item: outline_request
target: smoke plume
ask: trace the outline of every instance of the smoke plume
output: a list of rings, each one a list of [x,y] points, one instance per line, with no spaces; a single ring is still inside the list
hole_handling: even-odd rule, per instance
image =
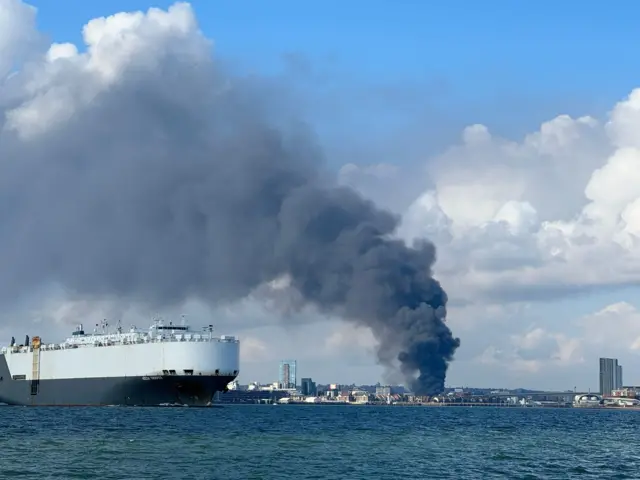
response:
[[[336,186],[325,171],[321,150],[306,126],[290,121],[285,94],[277,85],[251,77],[233,76],[213,60],[211,46],[198,30],[191,8],[179,3],[166,12],[155,10],[94,20],[85,27],[86,54],[69,45],[55,45],[36,62],[29,62],[7,78],[0,90],[0,214],[0,294],[6,302],[46,284],[58,284],[74,294],[167,306],[195,297],[214,305],[240,299],[262,284],[285,274],[307,304],[370,328],[379,342],[381,360],[393,353],[416,393],[432,394],[442,390],[447,366],[459,344],[445,323],[447,296],[430,272],[435,259],[434,246],[425,241],[412,247],[392,237],[399,219],[349,189]]]

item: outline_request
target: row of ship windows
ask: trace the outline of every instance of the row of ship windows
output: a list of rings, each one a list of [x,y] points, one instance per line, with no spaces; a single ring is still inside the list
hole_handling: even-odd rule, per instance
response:
[[[26,379],[26,375],[14,375],[12,376],[13,380],[24,380]],[[163,370],[163,374],[166,375],[176,375],[176,370]],[[193,375],[193,370],[191,369],[185,369],[183,371],[185,375]],[[215,375],[219,375],[220,373],[219,369],[215,369]],[[4,377],[0,377],[0,381],[2,381]],[[236,374],[236,371],[234,371],[234,374]]]
[[[22,374],[23,375],[13,375],[12,378],[14,380],[26,380],[26,375]],[[176,375],[176,370],[163,370],[163,374],[166,375]],[[187,369],[189,370],[184,370],[184,374],[187,375],[193,375],[193,370],[191,369]],[[219,370],[216,370],[215,374],[219,374]],[[0,381],[2,381],[4,377],[0,377]]]
[[[167,370],[166,369],[162,371],[164,375],[176,375],[176,370],[171,370],[173,369]],[[193,370],[191,369],[185,369],[183,371],[185,375],[193,375]],[[214,373],[215,375],[219,375],[221,370],[217,369],[216,369]],[[234,374],[237,374],[237,371],[234,371]],[[198,374],[201,375],[201,373]]]
[[[162,371],[164,375],[176,375],[176,370],[164,370]],[[193,370],[189,369],[188,369],[183,370],[183,371],[185,375],[193,375]],[[220,375],[220,370],[216,369],[214,373],[216,375]],[[234,375],[237,375],[237,371],[238,370],[234,371]],[[201,375],[201,373],[198,374]]]

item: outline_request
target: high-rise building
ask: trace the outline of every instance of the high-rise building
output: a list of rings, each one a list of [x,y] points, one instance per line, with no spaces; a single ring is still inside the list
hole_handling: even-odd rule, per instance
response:
[[[317,396],[317,390],[316,383],[310,378],[301,378],[301,388],[300,390],[302,395],[307,396]]]
[[[622,365],[618,365],[617,368],[616,384],[615,389],[622,389],[623,387]]]
[[[622,366],[618,364],[618,360],[610,358],[599,358],[599,377],[600,393],[603,395],[611,395],[612,391],[618,389],[622,388]]]
[[[296,388],[297,381],[296,372],[296,360],[284,360],[280,362],[279,383],[280,388],[287,389],[291,389]]]

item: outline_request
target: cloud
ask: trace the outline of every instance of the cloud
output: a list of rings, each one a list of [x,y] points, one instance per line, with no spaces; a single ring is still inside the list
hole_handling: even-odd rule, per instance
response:
[[[267,345],[259,339],[254,337],[243,337],[241,344],[241,361],[242,363],[246,362],[251,363],[259,362],[267,360],[273,360],[269,354],[269,350]]]
[[[360,353],[363,351],[370,355],[378,346],[378,342],[368,329],[360,327],[356,327],[349,325],[342,325],[332,332],[331,335],[325,339],[324,348],[331,354],[351,353],[356,352]]]
[[[67,301],[50,316],[63,323],[83,315],[93,301],[97,312],[104,310],[100,302],[109,301],[124,308],[173,309],[195,299],[214,309],[252,300],[289,315],[316,311],[315,319],[339,318],[370,330],[378,341],[378,361],[390,367],[393,361],[418,394],[442,391],[447,368],[460,342],[445,324],[447,295],[430,273],[436,255],[432,244],[425,240],[408,245],[391,237],[400,219],[332,178],[316,134],[294,112],[294,99],[283,84],[258,75],[240,75],[213,56],[212,43],[199,29],[193,10],[187,3],[177,3],[165,10],[152,8],[145,12],[119,13],[89,21],[83,29],[84,52],[69,44],[53,44],[7,78],[12,101],[0,102],[3,121],[0,132],[0,223],[0,299],[7,303],[35,290],[54,287],[64,292]],[[25,39],[14,34],[7,43],[13,45]]]
[[[0,5],[0,81],[17,70],[25,59],[29,59],[33,50],[42,44],[42,39],[36,28],[36,9],[19,0],[1,0]]]
[[[640,354],[640,311],[634,306],[624,301],[609,305],[594,313],[586,316],[576,322],[576,326],[583,332],[581,341],[603,353],[601,356],[614,356],[618,353],[629,353]]]
[[[493,336],[487,341],[492,342],[474,359],[492,369],[501,369],[518,374],[534,374],[547,375],[552,373],[565,372],[565,389],[571,380],[575,380],[576,368],[587,368],[594,380],[592,384],[597,380],[597,358],[602,357],[617,357],[623,365],[629,367],[624,370],[626,379],[635,377],[634,365],[640,353],[640,311],[634,306],[626,302],[616,302],[574,320],[568,320],[566,325],[556,325],[556,328],[544,328],[535,324],[523,331],[506,336]],[[571,334],[563,333],[567,326],[571,327]],[[579,377],[579,383],[585,382]]]
[[[583,345],[580,339],[574,338],[568,338],[563,334],[551,332],[539,327],[533,327],[521,334],[514,334],[501,340],[508,340],[498,347],[493,345],[488,346],[476,359],[481,363],[506,369],[512,372],[534,374],[550,368],[562,368],[583,363],[584,359],[582,352]]]
[[[255,75],[233,75],[217,53],[212,62],[213,42],[200,32],[192,9],[180,2],[165,10],[123,13],[90,21],[83,29],[84,49],[67,43],[46,44],[35,26],[35,9],[17,0],[0,0],[0,241],[2,318],[66,326],[88,317],[122,317],[135,324],[157,312],[154,308],[137,306],[141,298],[155,297],[170,316],[186,312],[196,320],[211,314],[228,333],[247,332],[251,355],[265,353],[257,345],[280,348],[278,334],[266,340],[249,330],[257,325],[273,327],[283,321],[312,330],[315,323],[335,320],[336,315],[307,304],[274,267],[265,272],[247,267],[273,257],[272,224],[264,213],[273,203],[241,201],[250,189],[270,180],[270,166],[293,172],[285,188],[310,175],[319,184],[332,184],[317,137],[299,119],[294,86]],[[634,90],[604,117],[558,115],[519,140],[502,138],[480,123],[466,127],[455,146],[402,164],[392,164],[405,149],[390,144],[370,161],[350,155],[337,173],[337,183],[356,189],[403,217],[396,234],[408,241],[429,237],[438,249],[434,271],[449,295],[448,324],[469,338],[457,355],[466,360],[480,358],[484,365],[507,365],[512,371],[539,374],[549,368],[575,368],[615,344],[632,353],[640,344],[635,307],[621,302],[576,322],[560,321],[557,327],[537,320],[549,313],[539,309],[580,293],[611,291],[640,281],[640,143],[636,134],[640,125],[640,90]],[[314,343],[320,351],[375,348],[357,327],[337,327],[321,334]],[[300,78],[317,77],[313,66],[300,56],[289,58],[290,68]],[[239,208],[212,226],[201,219],[225,201]],[[255,184],[240,173],[258,157],[263,175]],[[210,275],[212,265],[223,265],[219,272],[244,272],[242,276]],[[251,142],[237,132],[248,126],[261,141]],[[104,284],[118,285],[118,302],[104,298],[113,294]],[[205,292],[192,285],[194,264],[197,278],[208,286]],[[209,295],[221,300],[214,308],[197,298]],[[212,157],[221,166],[213,176],[206,166]],[[278,148],[275,164],[263,152]],[[183,233],[193,226],[202,234],[195,238]],[[22,312],[17,316],[10,310],[21,301]],[[340,111],[352,110],[341,96]],[[69,251],[82,261],[66,262]]]
[[[640,278],[640,144],[633,134],[640,125],[640,88],[615,105],[607,117],[601,120],[587,116],[577,118],[561,115],[547,122],[518,142],[494,136],[485,125],[472,125],[464,130],[461,143],[451,147],[438,156],[424,159],[423,192],[414,192],[414,202],[404,210],[399,235],[409,240],[426,236],[432,238],[438,249],[437,276],[448,286],[452,297],[474,302],[498,302],[551,300],[580,292],[638,284]],[[349,166],[349,181],[359,189],[371,175],[371,166]],[[390,189],[402,192],[405,173],[379,197],[383,202]],[[376,171],[385,171],[381,165],[375,165]]]

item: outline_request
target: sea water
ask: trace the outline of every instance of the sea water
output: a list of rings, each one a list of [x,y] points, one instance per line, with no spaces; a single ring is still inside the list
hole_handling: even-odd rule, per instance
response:
[[[204,409],[180,408],[50,408],[0,407],[0,478],[41,479],[281,479],[458,479],[471,478],[548,479],[587,478],[609,479],[640,478],[640,411],[575,409],[458,407],[340,406],[231,405]]]

